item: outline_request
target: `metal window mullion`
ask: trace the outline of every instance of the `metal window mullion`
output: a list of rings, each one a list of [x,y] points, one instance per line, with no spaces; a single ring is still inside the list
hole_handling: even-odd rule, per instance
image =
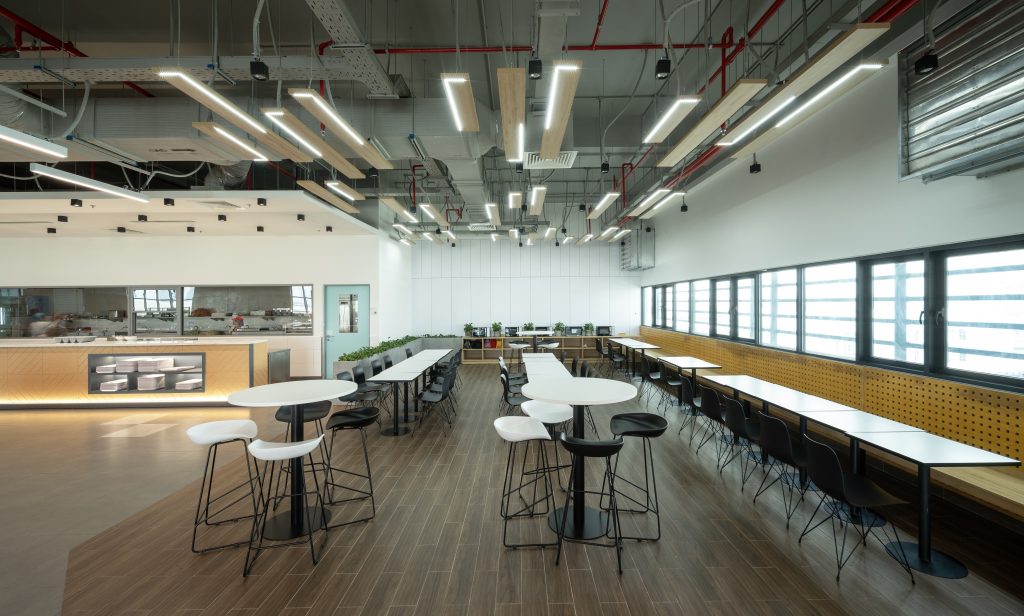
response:
[[[800,353],[804,353],[804,311],[804,277],[804,273],[805,267],[799,267],[797,270],[797,297],[796,316],[797,330],[796,351]]]
[[[872,355],[872,284],[871,269],[872,263],[868,261],[857,261],[857,277],[855,302],[856,306],[855,347],[855,359],[860,362],[869,362]]]
[[[945,252],[931,251],[925,254],[925,286],[924,359],[924,369],[926,373],[933,374],[945,371],[948,344],[947,333],[944,323],[940,322],[938,316],[940,312],[945,313],[946,303],[946,277],[947,273],[946,260],[947,256]]]

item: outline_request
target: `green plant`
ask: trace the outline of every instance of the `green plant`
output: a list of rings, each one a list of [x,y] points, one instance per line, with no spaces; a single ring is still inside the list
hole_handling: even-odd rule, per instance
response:
[[[522,325],[522,330],[525,331],[530,331],[534,330],[534,323],[532,322],[527,322]]]
[[[566,327],[564,322],[559,321],[553,326],[554,332],[560,334],[564,334]]]
[[[416,337],[419,338],[449,338],[456,337],[454,338],[460,337],[456,334],[422,334]]]
[[[470,322],[464,324],[464,334],[467,336],[471,335],[474,325]]]
[[[583,329],[584,333],[590,334],[594,331],[594,327],[593,323],[588,322],[583,325]]]
[[[502,323],[500,321],[496,321],[491,324],[492,334],[496,336],[501,334],[502,327]]]
[[[417,336],[406,336],[399,339],[389,339],[375,346],[371,346],[363,347],[342,355],[338,359],[338,361],[356,361],[368,358],[405,345],[417,339]]]

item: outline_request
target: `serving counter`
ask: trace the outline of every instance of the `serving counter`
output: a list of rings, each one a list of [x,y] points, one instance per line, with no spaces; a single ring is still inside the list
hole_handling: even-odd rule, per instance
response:
[[[268,383],[267,341],[258,339],[202,338],[195,340],[177,339],[115,342],[100,340],[88,342],[60,343],[50,339],[0,339],[0,409],[39,408],[77,408],[185,406],[227,404],[227,396],[235,391]]]

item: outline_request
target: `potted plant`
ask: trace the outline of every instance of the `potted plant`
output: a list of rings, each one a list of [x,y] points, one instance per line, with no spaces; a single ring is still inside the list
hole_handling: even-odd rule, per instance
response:
[[[593,323],[588,322],[583,325],[583,333],[586,335],[592,335],[594,331],[594,327]]]
[[[502,334],[502,323],[499,321],[494,321],[491,325],[492,336],[496,337],[500,337]]]
[[[464,326],[464,335],[468,337],[472,335],[473,330],[474,326],[471,322],[469,323],[465,323]]]
[[[531,322],[527,322],[522,325],[522,331],[533,331],[534,329],[534,324]]]
[[[559,321],[554,324],[553,329],[555,334],[560,336],[565,334],[566,326],[564,322]]]

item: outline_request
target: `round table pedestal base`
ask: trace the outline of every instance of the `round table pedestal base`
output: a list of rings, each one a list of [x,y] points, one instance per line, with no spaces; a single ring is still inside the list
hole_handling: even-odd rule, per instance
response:
[[[412,430],[409,428],[404,426],[400,426],[396,428],[392,426],[390,427],[382,428],[381,434],[384,436],[401,436],[410,433]]]
[[[891,542],[885,546],[887,553],[899,562],[903,559],[899,551],[901,546],[911,569],[933,576],[949,579],[959,579],[967,576],[968,570],[962,563],[950,556],[933,549],[929,561],[922,561],[918,554],[918,543],[902,541],[900,542]]]
[[[591,540],[605,535],[608,528],[607,512],[587,507],[584,511],[584,522],[582,528],[577,528],[574,522],[573,507],[569,506],[568,518],[565,524],[565,537],[570,539],[583,540]],[[548,523],[550,528],[557,533],[562,520],[563,508],[557,508],[548,515]]]
[[[295,539],[309,534],[309,527],[307,523],[307,515],[312,524],[312,528],[314,532],[323,528],[330,519],[331,515],[329,511],[326,512],[326,518],[324,518],[322,509],[317,506],[307,507],[307,512],[303,517],[302,528],[296,533],[291,524],[291,511],[286,511],[267,520],[264,535],[266,539],[277,541]]]

